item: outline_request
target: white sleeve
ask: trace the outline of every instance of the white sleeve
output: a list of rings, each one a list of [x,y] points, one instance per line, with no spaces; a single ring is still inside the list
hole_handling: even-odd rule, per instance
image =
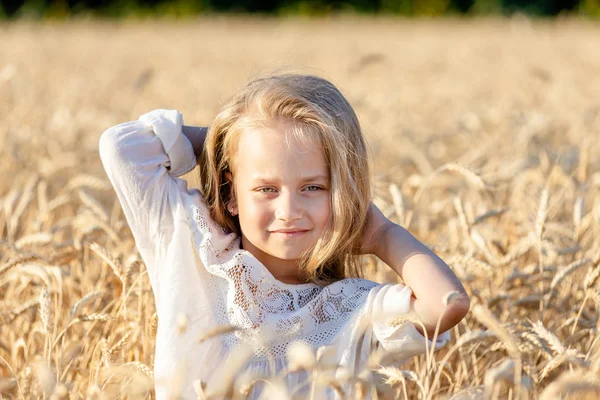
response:
[[[160,229],[172,227],[173,223],[171,209],[173,205],[169,204],[169,193],[178,190],[177,177],[191,171],[196,166],[196,158],[192,145],[182,131],[183,120],[179,111],[158,109],[143,115],[136,121],[126,122],[112,127],[103,132],[99,141],[99,154],[108,178],[113,186],[137,245],[141,247],[150,247],[154,245],[153,240]]]
[[[413,323],[408,321],[397,326],[392,326],[389,322],[395,318],[410,311],[410,302],[412,291],[409,287],[402,284],[387,284],[380,287],[374,298],[373,309],[373,329],[374,335],[384,349],[394,354],[396,359],[407,359],[413,356],[426,353],[426,339],[415,327]],[[450,330],[438,335],[435,345],[436,350],[444,346],[450,339]],[[433,338],[428,338],[427,349],[431,349],[434,345]]]

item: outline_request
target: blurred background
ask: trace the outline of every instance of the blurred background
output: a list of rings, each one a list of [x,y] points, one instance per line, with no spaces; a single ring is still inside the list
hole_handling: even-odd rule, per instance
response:
[[[555,16],[561,14],[573,14],[591,16],[600,16],[600,0],[357,0],[339,1],[317,0],[129,0],[102,1],[98,0],[1,0],[0,5],[0,18],[65,18],[73,16],[89,15],[107,17],[171,16],[179,17],[210,13],[258,13],[272,15],[328,15],[344,13],[400,15],[405,16],[432,16],[455,15],[465,16],[490,15],[509,15],[515,12],[521,12],[537,16]]]
[[[431,366],[422,355],[387,373],[396,398],[449,398],[467,390],[475,398],[517,398],[554,399],[569,391],[577,398],[599,398],[600,247],[600,105],[600,0],[465,0],[293,1],[289,0],[69,1],[1,1],[0,6],[0,289],[0,398],[100,398],[102,392],[109,398],[153,398],[154,338],[158,319],[145,268],[98,155],[98,140],[104,130],[158,108],[179,109],[188,125],[209,125],[223,103],[250,78],[268,72],[293,72],[318,75],[331,80],[347,98],[358,115],[371,151],[374,200],[387,215],[437,252],[454,270],[471,296],[472,312],[451,331],[452,342],[437,353]],[[401,282],[400,278],[382,262],[365,256],[367,278],[380,282]],[[198,168],[183,177],[192,188],[199,186]]]

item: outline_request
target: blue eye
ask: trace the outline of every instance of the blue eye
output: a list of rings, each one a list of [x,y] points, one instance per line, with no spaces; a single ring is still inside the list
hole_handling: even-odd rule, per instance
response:
[[[314,190],[308,190],[311,191],[316,191],[321,190],[323,189],[319,186],[311,185],[312,186],[308,186],[307,189],[310,188],[316,189]]]

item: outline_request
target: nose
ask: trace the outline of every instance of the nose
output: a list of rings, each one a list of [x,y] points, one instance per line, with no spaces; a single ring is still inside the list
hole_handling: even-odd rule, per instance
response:
[[[280,196],[278,196],[275,215],[278,220],[289,222],[294,221],[302,218],[303,212],[303,208],[302,201],[296,194],[288,192],[281,192]]]

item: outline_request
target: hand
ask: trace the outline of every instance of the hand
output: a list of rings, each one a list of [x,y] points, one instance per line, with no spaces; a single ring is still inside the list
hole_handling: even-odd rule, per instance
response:
[[[203,127],[183,125],[182,128],[182,132],[188,139],[192,145],[196,157],[198,162],[200,162],[200,156],[202,152],[208,129],[208,127]]]
[[[388,227],[394,224],[393,222],[384,216],[384,215],[375,204],[371,202],[368,209],[366,226],[363,235],[362,245],[359,254],[372,254],[377,255],[379,252],[379,247],[382,243],[382,236],[387,228]]]

